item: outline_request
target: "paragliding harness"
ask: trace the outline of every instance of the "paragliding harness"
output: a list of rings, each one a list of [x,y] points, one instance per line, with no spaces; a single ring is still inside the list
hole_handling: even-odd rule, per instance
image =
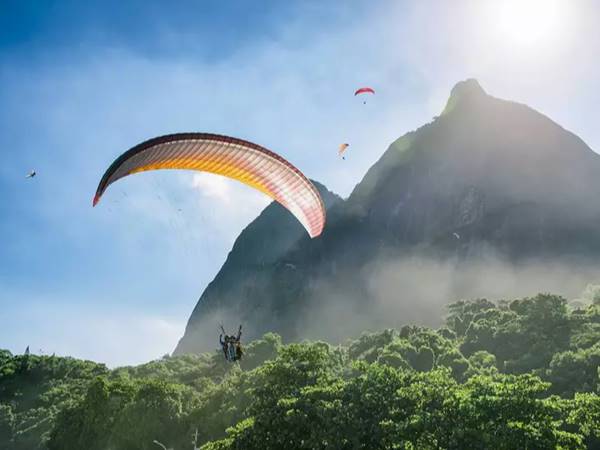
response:
[[[218,337],[223,350],[226,360],[230,362],[234,362],[240,360],[243,354],[240,340],[242,331],[242,326],[240,325],[237,336],[230,336],[226,334],[224,329],[221,324],[220,327],[222,334]]]

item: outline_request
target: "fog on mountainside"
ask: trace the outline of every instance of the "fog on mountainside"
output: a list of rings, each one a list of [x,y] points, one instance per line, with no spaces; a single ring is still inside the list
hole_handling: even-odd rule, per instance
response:
[[[270,330],[280,333],[285,339],[322,338],[336,342],[364,330],[418,323],[436,326],[446,303],[462,298],[509,298],[550,291],[574,298],[590,282],[597,281],[600,273],[600,157],[576,136],[529,107],[488,96],[474,79],[456,84],[443,113],[431,123],[396,140],[366,174],[347,200],[341,200],[319,185],[329,212],[323,236],[311,240],[283,209],[273,203],[240,234],[224,266],[202,294],[175,353],[200,352],[214,347],[216,324],[223,322],[233,327],[242,322],[250,339]]]

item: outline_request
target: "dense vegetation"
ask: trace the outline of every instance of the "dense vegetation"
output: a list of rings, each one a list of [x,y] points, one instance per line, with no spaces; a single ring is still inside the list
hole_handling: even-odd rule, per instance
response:
[[[165,358],[139,366],[111,370],[92,362],[52,356],[16,355],[0,351],[0,449],[159,449],[154,439],[173,449],[192,449],[192,436],[197,430],[198,444],[203,450],[304,448],[487,449],[600,449],[600,296],[593,290],[586,300],[570,305],[561,297],[541,294],[533,298],[495,303],[486,300],[462,301],[450,305],[444,327],[437,330],[413,326],[366,334],[342,347],[319,342],[283,345],[278,335],[270,334],[247,345],[245,357],[239,365],[227,364],[219,352]]]

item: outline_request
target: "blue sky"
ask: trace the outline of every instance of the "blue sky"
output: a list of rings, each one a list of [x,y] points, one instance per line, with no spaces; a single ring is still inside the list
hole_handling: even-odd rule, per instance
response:
[[[144,139],[171,132],[200,131],[228,134],[257,142],[282,154],[309,175],[345,197],[392,140],[428,121],[442,109],[452,86],[461,79],[475,76],[490,94],[529,104],[582,137],[593,149],[600,149],[600,132],[596,122],[600,100],[598,8],[592,1],[505,2],[481,1],[429,2],[382,1],[303,2],[183,1],[174,6],[160,1],[97,2],[59,1],[36,2],[6,1],[0,3],[0,231],[0,347],[21,353],[28,344],[32,350],[95,359],[115,365],[143,362],[172,351],[201,292],[220,267],[237,235],[269,202],[250,188],[211,175],[182,172],[139,174],[112,186],[97,209],[90,202],[101,175],[116,156]],[[352,96],[355,87],[371,84],[378,92],[365,106]],[[351,142],[346,162],[336,158],[339,142]],[[39,175],[32,180],[23,178],[34,167]]]

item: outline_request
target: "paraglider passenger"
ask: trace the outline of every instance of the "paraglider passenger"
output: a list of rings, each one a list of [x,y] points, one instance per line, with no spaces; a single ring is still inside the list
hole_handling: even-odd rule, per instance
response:
[[[235,360],[239,360],[242,358],[243,352],[240,340],[241,338],[242,331],[242,327],[240,324],[237,336],[234,339],[232,336],[233,345],[235,345],[236,354],[235,355]]]

